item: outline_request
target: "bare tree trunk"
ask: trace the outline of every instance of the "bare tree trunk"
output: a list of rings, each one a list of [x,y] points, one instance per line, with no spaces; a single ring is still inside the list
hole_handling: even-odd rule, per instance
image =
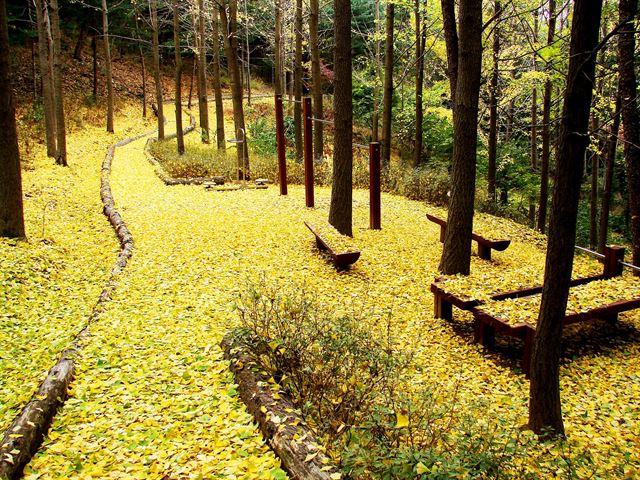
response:
[[[91,47],[92,51],[92,86],[92,97],[94,102],[98,101],[97,100],[98,92],[98,71],[97,48],[97,41],[96,34],[95,31],[92,35]]]
[[[478,112],[482,51],[482,0],[460,0],[459,19],[458,65],[454,109],[454,144],[451,179],[452,184],[447,226],[439,269],[443,274],[470,274],[471,239],[474,209],[476,154],[477,144]]]
[[[351,0],[334,0],[334,36],[335,40],[334,55],[334,65],[335,71],[334,92],[335,128],[334,141],[333,174],[329,221],[341,234],[352,236],[352,167],[353,163],[352,142],[352,68],[351,45]]]
[[[229,0],[229,15],[227,19],[227,14],[224,4],[220,8],[220,16],[225,34],[225,48],[229,71],[231,75],[232,89],[232,96],[234,115],[234,124],[236,132],[236,139],[243,141],[237,144],[238,172],[238,180],[246,180],[250,179],[249,159],[244,116],[243,103],[243,91],[238,62],[237,52],[239,52],[237,38],[237,0]]]
[[[194,79],[197,75],[197,60],[193,62],[192,63],[192,68],[190,78],[189,86],[188,99],[187,108],[190,109],[192,108],[192,101],[193,91]]]
[[[543,101],[542,149],[541,160],[541,175],[540,195],[537,224],[537,229],[544,234],[546,230],[549,176],[550,148],[551,141],[550,135],[551,102],[552,90],[552,84],[551,79],[547,79],[544,86]],[[548,7],[548,14],[549,18],[548,29],[547,45],[553,45],[556,22],[555,0],[549,0]],[[549,64],[546,69],[550,75]]]
[[[494,0],[494,15],[496,23],[493,32],[493,39],[492,54],[493,68],[490,86],[490,119],[488,143],[488,159],[487,186],[488,200],[492,203],[496,203],[496,180],[497,158],[497,115],[498,93],[499,69],[500,37],[499,16],[501,9],[499,1]]]
[[[372,142],[379,142],[379,113],[380,87],[379,85],[382,74],[381,59],[381,43],[379,39],[376,39],[375,44],[375,57],[374,61],[375,67],[375,77],[373,95],[372,129]],[[380,27],[380,0],[374,0],[374,5],[375,11],[374,13],[376,37]]]
[[[224,149],[226,146],[224,120],[224,112],[221,86],[220,79],[220,46],[219,25],[218,12],[217,8],[212,8],[212,46],[213,50],[212,69],[212,84],[214,92],[216,117],[216,140],[218,149]]]
[[[283,0],[276,0],[275,5],[275,81],[274,79],[275,87],[275,91],[276,95],[283,95],[285,91],[283,73],[283,41],[282,37],[283,33]],[[311,0],[315,2],[319,0]]]
[[[381,161],[383,169],[388,169],[390,165],[391,149],[392,114],[393,96],[393,77],[394,55],[394,5],[393,0],[388,0],[386,9],[385,48],[384,78],[383,93],[383,116],[382,139],[381,145],[382,149]]]
[[[56,124],[56,134],[57,138],[56,143],[56,163],[63,166],[68,166],[67,159],[66,139],[64,105],[64,101],[62,81],[61,48],[61,37],[59,23],[59,9],[57,0],[51,0],[50,7],[51,5],[51,29],[53,46],[52,51],[53,77]]]
[[[310,0],[310,11],[309,28],[312,75],[311,89],[313,104],[313,116],[318,119],[323,119],[323,100],[322,81],[320,65],[321,58],[320,57],[318,32],[319,14],[319,0]],[[314,145],[313,149],[315,162],[320,162],[323,158],[324,143],[323,138],[323,125],[320,121],[313,124]]]
[[[530,381],[529,427],[537,434],[544,436],[563,435],[564,431],[561,408],[559,370],[561,340],[572,269],[581,178],[584,155],[589,142],[588,133],[589,113],[594,82],[596,57],[595,50],[598,38],[602,0],[576,0],[573,15],[567,84],[561,122],[558,147],[556,177],[550,221],[545,270],[544,285],[531,362]]]
[[[603,193],[602,191],[599,225],[599,232],[598,251],[603,254],[607,242],[610,208],[615,160],[617,149],[617,139],[619,130],[620,122],[621,99],[619,94],[616,94],[615,111],[612,125],[608,137],[604,178]]]
[[[197,58],[198,72],[198,91],[199,117],[201,129],[201,134],[202,142],[206,144],[210,143],[207,91],[206,68],[206,44],[204,14],[204,0],[198,0],[197,25],[197,46],[198,54]]]
[[[102,12],[103,34],[103,40],[105,56],[105,65],[107,80],[107,132],[114,133],[114,98],[112,72],[112,68],[110,48],[110,40],[108,30],[108,13],[106,0],[102,0]]]
[[[455,97],[457,87],[458,65],[459,58],[458,53],[458,37],[455,13],[455,2],[451,0],[441,0],[441,6],[443,18],[443,24],[447,57],[447,71],[450,83],[451,99],[452,106],[455,107],[456,102]]]
[[[176,129],[177,149],[178,155],[183,155],[185,151],[184,138],[182,124],[182,89],[181,85],[182,71],[182,62],[180,40],[179,11],[178,13],[179,0],[173,0],[173,26],[174,44],[175,66],[175,107]]]
[[[619,23],[626,22],[620,30],[618,45],[619,79],[619,92],[622,100],[621,113],[624,130],[624,153],[627,173],[629,194],[629,211],[631,219],[632,261],[633,265],[640,265],[640,118],[637,105],[637,84],[634,55],[635,49],[635,36],[634,21],[638,13],[638,0],[619,0]],[[635,274],[640,275],[636,269]]]
[[[155,92],[157,113],[158,139],[163,140],[165,135],[164,130],[163,98],[162,79],[160,69],[159,38],[158,30],[157,5],[157,0],[150,0],[151,23],[152,31],[152,43],[153,61],[155,88]]]
[[[296,153],[296,162],[301,163],[303,159],[302,121],[302,29],[302,0],[296,0],[295,17],[294,27],[295,33],[295,47],[294,74],[293,84],[294,92],[294,122]]]
[[[138,43],[140,58],[141,65],[142,85],[142,115],[145,119],[147,115],[147,100],[146,69],[146,65],[144,53],[142,45],[142,41],[140,37],[139,28],[138,12],[136,9],[135,14],[136,18],[135,20],[136,36]]]
[[[423,94],[424,72],[424,53],[426,42],[426,18],[421,23],[421,4],[420,0],[415,0],[414,10],[415,10],[416,65],[415,88],[415,142],[413,156],[413,165],[417,167],[422,161],[423,139]]]
[[[245,37],[246,59],[246,81],[247,103],[251,107],[251,82],[250,57],[249,30],[249,18],[247,6],[247,0],[244,0],[244,13],[247,20],[245,23]]]
[[[598,239],[597,231],[598,205],[598,182],[599,160],[599,154],[595,151],[591,151],[591,168],[590,203],[590,216],[589,239],[589,244],[592,249],[597,247]],[[595,115],[592,118],[592,132],[597,132],[599,128],[599,123]]]
[[[82,52],[87,31],[86,25],[81,25],[73,56],[74,59],[80,61],[82,60]]]
[[[9,57],[8,26],[7,21],[6,0],[0,0],[0,152],[3,152],[0,156],[0,236],[16,238],[22,238],[26,237],[23,216],[21,170],[11,80]]]
[[[38,49],[39,63],[42,81],[42,88],[45,124],[45,132],[47,148],[47,155],[54,158],[56,154],[56,140],[55,105],[53,81],[52,66],[52,58],[49,26],[50,24],[48,11],[46,4],[43,0],[36,0],[36,14],[38,34]]]

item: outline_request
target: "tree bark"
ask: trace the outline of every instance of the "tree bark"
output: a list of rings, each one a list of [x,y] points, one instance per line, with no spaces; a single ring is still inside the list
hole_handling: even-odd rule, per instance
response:
[[[447,72],[449,77],[451,102],[452,106],[455,107],[455,96],[457,87],[458,69],[458,37],[455,13],[455,0],[441,0],[441,6],[443,18],[443,26],[445,39],[447,59]]]
[[[490,115],[488,145],[487,192],[489,202],[496,203],[496,180],[497,158],[497,115],[498,93],[499,69],[500,37],[499,16],[501,9],[500,3],[496,0],[494,3],[494,18],[496,25],[493,31],[492,59],[493,63],[493,69],[491,77],[490,90]]]
[[[44,0],[36,0],[36,16],[38,35],[38,49],[39,63],[42,82],[42,89],[45,123],[45,133],[47,148],[47,155],[54,158],[56,154],[56,140],[57,136],[56,131],[55,105],[53,81],[52,62],[52,44],[50,40],[49,19],[48,9]]]
[[[540,175],[541,179],[537,226],[538,230],[544,234],[546,230],[549,176],[550,146],[551,142],[550,135],[551,102],[552,90],[552,83],[550,78],[547,78],[544,86],[543,103],[542,147],[541,160],[541,170]],[[556,23],[555,4],[555,0],[549,0],[548,9],[549,20],[548,27],[547,45],[553,45]],[[550,75],[550,69],[548,64],[545,71]]]
[[[323,119],[323,96],[321,70],[320,66],[321,56],[320,58],[318,29],[320,8],[319,5],[319,0],[310,0],[310,11],[309,28],[312,77],[311,86],[311,91],[313,103],[313,116],[318,119]],[[315,161],[320,162],[323,158],[324,143],[323,134],[323,124],[317,121],[313,126],[314,144],[313,148]]]
[[[423,95],[424,71],[424,53],[426,41],[426,19],[421,22],[421,14],[420,10],[421,4],[420,0],[415,0],[415,18],[416,64],[415,87],[415,140],[413,156],[413,164],[415,168],[422,162],[423,136]]]
[[[589,242],[590,248],[594,249],[597,248],[598,238],[597,232],[598,204],[598,183],[599,161],[600,154],[595,151],[590,151],[591,155],[591,171],[590,194],[590,210],[589,215],[590,219],[589,230]],[[595,115],[592,118],[592,135],[599,130],[599,123]],[[601,144],[603,142],[597,142]]]
[[[283,42],[282,38],[283,32],[283,0],[275,0],[275,50],[274,54],[275,60],[274,64],[275,68],[274,82],[275,84],[275,95],[283,95],[285,91],[283,73]]]
[[[302,74],[303,76],[302,66],[302,0],[296,0],[294,27],[295,33],[295,50],[293,86],[294,90],[294,130],[296,150],[296,162],[301,163],[303,159],[302,120]]]
[[[335,40],[334,57],[334,67],[335,71],[334,88],[335,133],[334,137],[333,174],[329,221],[339,232],[345,235],[352,236],[352,166],[353,162],[352,143],[352,128],[353,124],[352,105],[352,68],[351,45],[351,0],[334,0],[334,36]]]
[[[383,169],[388,169],[390,164],[391,150],[392,113],[393,101],[393,77],[394,55],[394,0],[387,0],[385,28],[385,52],[384,73],[383,96],[383,116],[382,139],[381,145],[382,151],[381,162]]]
[[[212,8],[212,46],[213,50],[212,67],[212,85],[214,92],[214,96],[216,116],[216,141],[218,149],[226,149],[224,118],[224,110],[220,77],[220,37],[218,12],[216,8]]]
[[[158,117],[158,140],[164,139],[164,106],[163,108],[164,99],[162,93],[162,77],[160,73],[160,47],[158,37],[158,0],[150,0],[151,18],[151,39],[153,54],[153,76],[156,86],[156,102]]]
[[[207,144],[210,142],[207,92],[206,69],[206,50],[204,12],[204,0],[198,0],[197,23],[197,47],[198,53],[197,57],[198,75],[198,92],[199,118],[201,130],[201,138],[203,143]]]
[[[380,84],[380,80],[382,76],[381,55],[381,43],[377,36],[380,28],[380,0],[374,0],[374,6],[375,32],[376,36],[375,47],[375,60],[374,58],[375,77],[373,93],[372,131],[371,142],[379,142],[379,114]]]
[[[238,61],[237,52],[239,52],[237,38],[236,34],[237,30],[237,0],[229,0],[229,15],[227,19],[227,14],[224,4],[220,8],[220,16],[225,34],[225,48],[229,71],[231,75],[232,97],[234,116],[234,124],[236,132],[236,139],[243,141],[237,144],[237,156],[238,180],[248,180],[250,175],[249,162],[243,106],[243,90]]]
[[[64,102],[62,79],[61,46],[61,37],[59,23],[59,13],[58,0],[51,0],[50,7],[51,5],[51,28],[53,44],[52,52],[54,92],[56,124],[56,163],[62,166],[68,166],[67,159]]]
[[[9,58],[9,50],[6,0],[0,0],[0,152],[3,152],[0,156],[0,236],[18,238],[25,238],[25,231],[23,213],[21,170],[15,118]]]
[[[638,0],[619,0],[619,23],[625,22],[620,31],[618,43],[619,85],[619,92],[622,100],[621,107],[621,113],[624,130],[624,154],[628,180],[630,220],[632,244],[632,263],[640,266],[640,117],[638,112],[634,52],[635,52],[635,21],[638,11]],[[636,269],[635,275],[640,275]]]
[[[137,8],[134,12],[136,17],[135,21],[136,37],[138,44],[141,65],[142,87],[142,115],[145,119],[147,115],[147,80],[146,65],[144,53],[142,45],[142,41],[140,36],[139,29],[138,10],[137,12]]]
[[[92,51],[92,97],[94,102],[98,101],[97,100],[98,92],[98,71],[97,48],[97,40],[95,31],[92,35],[91,47]]]
[[[616,94],[616,98],[614,115],[608,139],[607,146],[603,191],[601,198],[601,203],[599,225],[599,230],[598,251],[603,254],[607,242],[608,228],[614,171],[615,159],[617,150],[618,136],[620,121],[621,99],[619,94]]]
[[[576,0],[574,7],[567,83],[560,128],[557,158],[556,180],[553,195],[542,298],[531,360],[530,382],[529,427],[536,433],[543,436],[564,434],[560,397],[559,368],[561,340],[572,269],[581,178],[584,155],[589,142],[588,133],[589,114],[594,83],[596,53],[602,4],[602,0]]]
[[[470,274],[471,239],[474,208],[478,113],[482,50],[482,0],[461,0],[459,10],[459,28],[458,59],[456,60],[458,77],[456,81],[455,103],[453,111],[454,121],[454,144],[451,179],[451,198],[448,215],[448,221],[439,269],[443,274]]]
[[[106,0],[102,0],[102,12],[103,34],[103,41],[105,57],[105,65],[107,80],[107,132],[114,133],[114,96],[113,87],[112,68],[110,48],[110,42],[108,30],[108,9]]]
[[[85,25],[81,25],[73,56],[74,59],[80,61],[82,60],[82,52],[87,32],[87,29]]]
[[[176,129],[177,151],[179,155],[183,155],[185,151],[184,138],[182,127],[182,104],[181,100],[182,94],[181,82],[182,72],[182,60],[180,46],[180,33],[178,8],[179,4],[179,0],[173,0],[173,26],[174,44],[175,66],[175,109]]]

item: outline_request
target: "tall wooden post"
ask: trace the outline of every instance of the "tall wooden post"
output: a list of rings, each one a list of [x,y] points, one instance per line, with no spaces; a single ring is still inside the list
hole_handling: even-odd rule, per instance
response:
[[[312,132],[312,117],[311,98],[306,96],[303,100],[303,123],[304,145],[304,168],[305,194],[306,206],[310,208],[314,207],[314,183],[313,160],[313,156],[312,147],[313,143]]]
[[[284,130],[283,103],[281,94],[275,94],[275,101],[276,127],[276,137],[277,149],[280,190],[280,195],[287,195],[288,191],[287,186],[286,159],[286,144]]]
[[[381,229],[381,181],[380,144],[379,142],[373,142],[369,144],[370,178],[370,229]]]

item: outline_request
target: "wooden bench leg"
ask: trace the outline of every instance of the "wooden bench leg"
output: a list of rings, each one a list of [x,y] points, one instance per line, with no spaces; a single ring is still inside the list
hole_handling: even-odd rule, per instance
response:
[[[444,225],[440,225],[440,242],[444,244],[445,238],[446,227]]]
[[[488,324],[477,319],[475,319],[474,324],[474,342],[482,345],[487,348],[493,348],[495,345],[495,328]]]
[[[535,331],[532,329],[528,329],[524,337],[524,347],[521,365],[522,370],[526,377],[529,378],[531,364],[531,360]]]
[[[487,260],[491,260],[491,248],[484,245],[480,243],[478,243],[478,256],[482,259]]]
[[[452,320],[452,304],[449,302],[443,299],[440,295],[434,294],[434,314],[435,318],[439,318],[444,319],[450,321]]]
[[[607,323],[612,324],[612,325],[617,323],[618,318],[618,314],[617,313],[613,313],[611,314],[603,315],[602,318],[603,321],[604,319]]]

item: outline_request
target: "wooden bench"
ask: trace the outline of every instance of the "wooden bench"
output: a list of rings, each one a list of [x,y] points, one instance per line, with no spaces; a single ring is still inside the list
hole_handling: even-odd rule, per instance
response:
[[[474,342],[479,343],[486,347],[491,348],[495,345],[495,337],[496,333],[519,338],[524,341],[524,346],[521,363],[523,373],[528,376],[530,370],[532,349],[536,330],[535,326],[528,323],[520,323],[513,325],[497,318],[480,307],[476,307],[472,310],[474,314]],[[602,319],[615,324],[619,313],[640,308],[640,297],[632,300],[617,301],[585,312],[571,313],[565,316],[562,324],[566,325],[596,319]]]
[[[447,320],[452,320],[452,305],[464,310],[471,310],[475,307],[482,304],[482,301],[476,299],[460,297],[447,292],[444,285],[438,279],[432,283],[430,289],[434,296],[434,314],[435,318],[441,318]],[[624,259],[624,253],[625,251],[623,247],[612,247],[606,246],[604,253],[604,260],[603,273],[598,275],[582,277],[571,280],[570,285],[572,287],[588,283],[592,281],[611,278],[622,274],[622,266],[620,261]],[[540,293],[542,292],[542,286],[534,286],[521,289],[495,294],[490,297],[491,300],[500,300],[523,297]]]
[[[510,244],[510,239],[493,240],[483,237],[475,233],[472,233],[471,238],[478,243],[478,256],[482,259],[491,260],[491,250],[504,251]],[[440,241],[444,243],[447,221],[431,214],[426,214],[427,218],[431,221],[439,225],[440,225]]]
[[[316,240],[316,244],[319,249],[323,251],[327,251],[331,256],[333,262],[338,269],[346,269],[360,258],[360,252],[348,241],[346,236],[342,235],[330,225],[317,226],[306,221],[304,223],[315,236]]]

